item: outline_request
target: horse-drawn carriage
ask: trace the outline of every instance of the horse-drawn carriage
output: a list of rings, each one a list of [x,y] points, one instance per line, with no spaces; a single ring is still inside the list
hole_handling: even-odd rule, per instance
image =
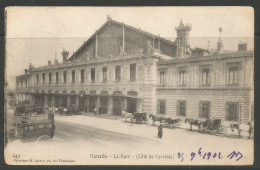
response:
[[[181,123],[182,119],[178,118],[172,118],[168,117],[158,116],[151,114],[150,113],[149,118],[153,119],[152,120],[152,124],[155,125],[156,121],[157,121],[161,124],[167,127],[181,127]]]
[[[185,120],[185,124],[186,122],[190,123],[190,130],[192,130],[192,127],[193,125],[198,127],[198,131],[200,132],[204,132],[220,134],[226,134],[227,130],[225,126],[222,125],[222,120],[220,119],[208,119],[204,120],[194,119],[186,118]]]
[[[141,123],[145,122],[146,124],[147,120],[147,113],[145,112],[139,112],[131,113],[124,111],[122,111],[122,115],[125,117],[125,121],[127,121],[127,119],[130,119],[130,122]]]
[[[54,131],[55,127],[54,122],[54,114],[50,113],[49,113],[45,115],[36,115],[16,116],[15,119],[15,124],[14,122],[15,130],[15,138],[26,142],[31,141],[35,141],[35,140],[39,141],[43,141],[50,140],[54,135]]]

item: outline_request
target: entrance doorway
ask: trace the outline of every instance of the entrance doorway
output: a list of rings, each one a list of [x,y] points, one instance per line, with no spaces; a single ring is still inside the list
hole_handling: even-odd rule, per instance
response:
[[[137,99],[131,98],[127,98],[127,112],[131,113],[135,113],[137,109]]]
[[[101,97],[100,100],[100,114],[107,114],[108,110],[108,97]]]
[[[121,98],[119,97],[113,97],[113,114],[116,115],[121,115]]]
[[[62,97],[62,105],[63,107],[67,107],[67,97],[68,96],[64,95]]]
[[[94,110],[96,106],[96,97],[90,97],[89,100],[89,112],[94,112]]]

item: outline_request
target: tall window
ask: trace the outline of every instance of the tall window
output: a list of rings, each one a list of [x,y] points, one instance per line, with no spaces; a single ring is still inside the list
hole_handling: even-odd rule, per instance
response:
[[[202,71],[202,81],[201,79],[202,85],[209,85],[210,83],[210,68],[203,68]]]
[[[63,82],[66,83],[67,81],[67,71],[64,71],[63,74]]]
[[[158,101],[158,114],[165,114],[166,112],[166,100],[160,99]]]
[[[227,107],[227,111],[226,120],[229,121],[238,121],[239,119],[239,103],[235,102],[228,102],[226,106]]]
[[[238,66],[230,66],[228,70],[228,84],[238,84],[238,69],[239,71]]]
[[[91,81],[92,83],[95,82],[95,68],[91,68]]]
[[[83,69],[81,69],[81,82],[82,84],[85,80],[85,75],[84,77],[85,73],[85,70]]]
[[[166,80],[165,71],[160,71],[160,85],[166,85]]]
[[[36,77],[36,83],[39,84],[39,74],[37,74]]]
[[[117,65],[115,71],[116,77],[116,81],[120,81],[121,73],[121,66]]]
[[[42,82],[44,85],[45,81],[45,73],[42,73]]]
[[[186,70],[180,70],[179,73],[179,85],[186,85],[187,81],[187,77]]]
[[[178,101],[177,104],[177,115],[180,116],[186,116],[186,101]]]
[[[72,70],[72,83],[75,83],[75,70]]]
[[[200,107],[199,117],[202,118],[210,118],[210,102],[205,101],[201,101],[200,104],[199,109]]]
[[[130,64],[130,80],[132,81],[136,80],[136,64]]]
[[[52,82],[52,73],[50,71],[49,76],[49,84],[53,83]]]
[[[56,84],[58,84],[59,80],[59,72],[56,72]]]
[[[103,82],[107,82],[107,67],[103,67],[102,71],[103,73]]]

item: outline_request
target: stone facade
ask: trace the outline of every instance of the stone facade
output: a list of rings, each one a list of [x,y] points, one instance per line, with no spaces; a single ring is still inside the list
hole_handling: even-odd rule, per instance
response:
[[[70,52],[63,50],[63,63],[56,62],[52,65],[49,61],[47,66],[36,68],[31,67],[27,70],[25,75],[17,76],[17,98],[22,95],[27,97],[31,104],[42,105],[47,105],[51,107],[56,107],[60,105],[67,107],[74,105],[78,108],[88,112],[93,112],[94,108],[98,108],[100,113],[105,114],[113,114],[120,115],[121,111],[138,112],[145,112],[149,114],[158,114],[165,117],[218,118],[229,121],[235,121],[246,122],[253,119],[253,51],[244,50],[236,52],[211,54],[207,50],[201,49],[191,49],[188,43],[188,34],[191,29],[191,25],[184,26],[183,22],[176,28],[177,34],[177,39],[173,42],[113,20],[110,17],[107,22],[76,51],[71,57],[67,59]]]

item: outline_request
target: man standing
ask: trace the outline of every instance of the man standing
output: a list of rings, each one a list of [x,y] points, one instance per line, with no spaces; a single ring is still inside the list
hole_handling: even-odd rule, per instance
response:
[[[158,128],[158,137],[161,138],[162,138],[163,130],[161,122]]]

